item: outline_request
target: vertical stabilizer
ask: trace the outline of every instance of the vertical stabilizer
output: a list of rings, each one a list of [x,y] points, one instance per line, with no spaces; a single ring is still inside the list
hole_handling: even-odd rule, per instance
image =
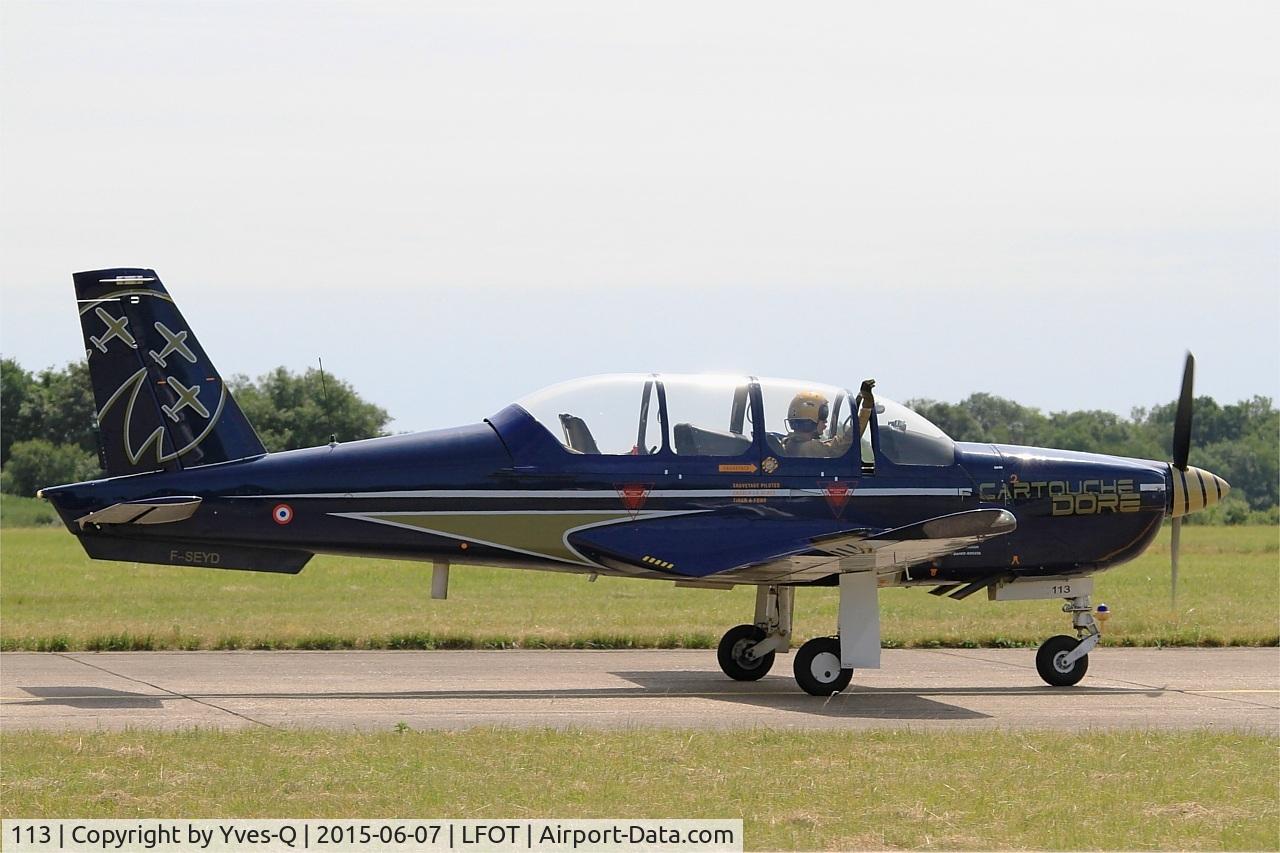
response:
[[[187,467],[261,455],[266,451],[153,269],[110,269],[77,273],[73,276],[95,402],[106,471],[111,476]]]

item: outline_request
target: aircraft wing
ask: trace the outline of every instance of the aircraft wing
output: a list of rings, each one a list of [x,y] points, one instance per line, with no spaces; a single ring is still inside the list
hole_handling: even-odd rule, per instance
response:
[[[949,514],[868,536],[857,534],[838,534],[813,540],[815,549],[839,557],[852,558],[885,553],[892,555],[889,565],[905,566],[943,556],[994,536],[1010,533],[1017,527],[1013,513],[1003,509],[981,509]]]
[[[744,515],[716,516],[709,514],[661,518],[589,529],[570,535],[569,542],[596,560],[619,571],[654,577],[668,577],[680,583],[702,586],[724,586],[741,583],[806,582],[844,571],[887,570],[919,563],[960,550],[985,539],[1011,532],[1017,526],[1013,514],[1004,509],[985,509],[940,516],[890,530],[861,527],[809,536],[795,536],[793,525]]]
[[[855,530],[813,538],[808,551],[725,572],[715,577],[746,583],[812,581],[837,572],[873,570],[882,573],[933,560],[996,536],[1005,535],[1016,529],[1016,517],[1005,509],[982,509],[944,515],[885,531]]]

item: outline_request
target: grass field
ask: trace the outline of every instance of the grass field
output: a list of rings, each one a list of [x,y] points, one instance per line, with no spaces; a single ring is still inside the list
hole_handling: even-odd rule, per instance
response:
[[[0,810],[4,817],[148,817],[152,816],[744,818],[747,849],[896,848],[929,849],[1280,849],[1280,802],[1276,785],[1280,739],[1257,734],[1209,732],[700,732],[630,729],[615,732],[475,729],[461,732],[343,733],[263,730],[0,735]],[[676,590],[669,584],[457,566],[448,602],[429,600],[430,567],[414,563],[318,558],[297,577],[89,561],[62,528],[34,526],[46,506],[7,500],[0,509],[0,644],[4,649],[712,646],[725,628],[751,617],[752,591]],[[1113,607],[1107,642],[1135,644],[1278,644],[1280,606],[1280,528],[1190,528],[1183,531],[1182,592],[1176,614],[1168,607],[1168,532],[1142,559],[1099,576],[1096,599]],[[919,590],[885,590],[881,605],[886,646],[1035,644],[1068,626],[1057,602],[995,603],[978,596],[963,602],[936,599]],[[835,590],[815,589],[798,593],[797,635],[828,634],[835,622]]]
[[[746,849],[898,848],[941,849],[1275,849],[1280,838],[1275,737],[1220,733],[912,733],[680,732],[638,729],[614,732],[479,730],[461,732],[346,734],[277,731],[4,735],[0,740],[5,770],[0,786],[5,817],[280,816],[507,818],[512,817],[743,818]]]
[[[47,527],[60,524],[60,520],[50,504],[42,500],[8,494],[0,492],[0,528],[25,527]]]
[[[430,568],[420,563],[317,557],[298,577],[91,561],[61,527],[5,527],[0,533],[0,647],[5,649],[392,648],[555,647],[712,647],[726,628],[751,619],[754,591],[743,586],[731,591],[675,589],[670,583],[608,578],[589,584],[583,576],[456,566],[448,601],[429,600]],[[1276,645],[1280,636],[1280,528],[1269,527],[1189,527],[1184,530],[1180,599],[1175,613],[1168,596],[1169,559],[1167,530],[1143,558],[1099,576],[1094,601],[1108,603],[1115,614],[1106,627],[1105,643],[1140,645]],[[1056,601],[990,602],[981,594],[959,602],[927,595],[922,589],[890,589],[881,594],[885,646],[1035,645],[1070,628]],[[837,592],[823,588],[798,592],[796,635],[802,639],[834,630]]]

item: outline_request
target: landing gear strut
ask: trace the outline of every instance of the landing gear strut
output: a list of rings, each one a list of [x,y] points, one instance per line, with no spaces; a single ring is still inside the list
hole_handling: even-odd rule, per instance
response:
[[[1088,653],[1100,642],[1101,630],[1093,615],[1089,595],[1084,595],[1068,599],[1062,611],[1072,614],[1072,622],[1078,636],[1058,635],[1050,638],[1041,645],[1036,656],[1037,670],[1044,681],[1053,686],[1071,686],[1077,684],[1086,674],[1088,667]],[[1109,614],[1104,604],[1098,607],[1100,621],[1104,621]]]
[[[772,586],[758,586],[754,624],[739,625],[726,632],[719,643],[717,656],[720,667],[731,679],[742,681],[758,680],[770,671],[778,652],[786,653],[790,648],[792,614],[794,607],[794,587]]]
[[[873,570],[841,573],[839,580],[838,636],[813,638],[798,649],[794,661],[794,673],[800,687],[811,695],[829,697],[844,690],[850,682],[854,668],[878,669],[880,665],[880,642],[877,576]],[[718,647],[718,661],[723,671],[735,680],[747,681],[762,678],[772,667],[776,654],[789,652],[794,604],[794,586],[758,586],[754,624],[739,625],[726,632]]]

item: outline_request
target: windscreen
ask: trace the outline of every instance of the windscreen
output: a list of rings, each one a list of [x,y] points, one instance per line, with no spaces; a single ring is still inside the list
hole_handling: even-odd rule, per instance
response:
[[[880,450],[890,460],[898,464],[943,466],[954,465],[954,442],[939,428],[921,415],[890,399],[876,395]]]
[[[653,377],[641,374],[620,374],[589,377],[558,384],[522,398],[517,403],[536,419],[571,452],[589,455],[645,455],[658,452],[664,442],[659,420],[659,408]]]

